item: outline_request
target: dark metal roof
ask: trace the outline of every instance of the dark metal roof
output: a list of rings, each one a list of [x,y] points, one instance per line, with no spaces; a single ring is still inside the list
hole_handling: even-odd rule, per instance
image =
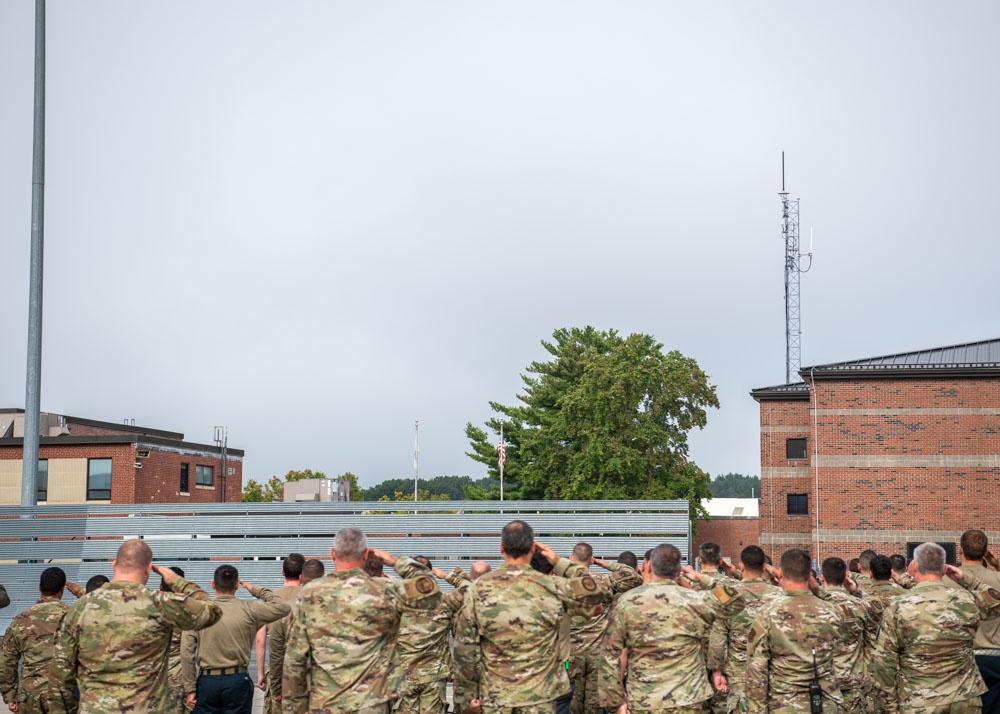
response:
[[[750,393],[753,398],[758,400],[777,399],[787,400],[810,399],[810,391],[807,382],[797,382],[754,389]]]
[[[963,344],[887,355],[807,367],[800,370],[800,375],[807,377],[814,374],[818,376],[851,376],[908,373],[953,375],[957,376],[994,373],[1000,373],[1000,338]]]

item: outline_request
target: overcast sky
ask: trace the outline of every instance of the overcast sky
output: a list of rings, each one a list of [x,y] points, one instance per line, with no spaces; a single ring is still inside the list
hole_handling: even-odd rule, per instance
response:
[[[184,432],[189,441],[211,443],[214,424],[227,425],[232,447],[246,449],[244,477],[262,479],[294,469],[356,472],[363,486],[413,474],[414,419],[420,419],[420,476],[486,473],[465,455],[464,425],[490,417],[487,401],[514,402],[525,365],[546,355],[539,344],[557,328],[586,325],[647,334],[697,360],[717,386],[721,407],[692,439],[692,458],[709,473],[760,473],[758,411],[749,389],[784,382],[783,240],[780,231],[780,151],[786,152],[788,190],[800,199],[803,243],[815,228],[815,264],[802,278],[802,366],[998,337],[997,224],[1000,107],[1000,4],[993,2],[800,3],[530,2],[158,2],[49,0],[48,21],[45,300],[41,406],[46,411]],[[0,2],[0,407],[24,407],[30,222],[34,2]]]

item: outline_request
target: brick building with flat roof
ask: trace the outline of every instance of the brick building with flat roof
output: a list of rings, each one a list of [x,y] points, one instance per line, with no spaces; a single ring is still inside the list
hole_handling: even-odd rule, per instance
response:
[[[113,504],[237,502],[241,500],[243,450],[186,442],[183,434],[138,426],[112,423],[55,414],[43,413],[40,417],[39,469],[37,483],[38,504]],[[21,496],[24,412],[20,409],[0,409],[0,506],[20,505]]]
[[[802,382],[755,389],[750,393],[760,406],[761,472],[760,545],[773,556],[791,547],[807,548],[817,561],[833,555],[849,558],[870,547],[883,554],[908,553],[920,542],[935,541],[945,546],[952,560],[960,534],[968,528],[982,528],[994,543],[1000,538],[1000,512],[994,507],[1000,497],[1000,339],[801,368]]]

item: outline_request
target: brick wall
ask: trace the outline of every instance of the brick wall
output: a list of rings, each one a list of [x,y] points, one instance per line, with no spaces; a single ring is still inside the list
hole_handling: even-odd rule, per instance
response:
[[[761,544],[778,552],[792,546],[819,549],[818,556],[854,557],[867,546],[885,554],[906,552],[906,543],[928,541],[955,542],[964,530],[975,527],[1000,536],[1000,511],[994,507],[1000,497],[1000,378],[933,378],[912,379],[884,378],[846,380],[817,380],[814,397],[818,408],[813,412],[811,400],[761,401]],[[786,438],[809,437],[807,460],[791,462],[785,456]],[[809,493],[809,516],[787,515],[788,493]]]
[[[139,503],[195,503],[220,502],[222,460],[150,450],[147,458],[138,458],[135,443],[116,444],[84,444],[40,446],[39,459],[98,458],[112,458],[111,502],[116,504]],[[241,501],[242,487],[242,462],[230,460],[227,465],[236,471],[226,481],[227,502]],[[210,489],[197,488],[195,482],[195,465],[214,466],[214,487]],[[189,464],[189,496],[181,496],[179,491],[180,465],[183,461]],[[19,446],[0,446],[0,459],[21,460],[23,449]],[[141,470],[134,467],[136,462],[143,464]]]
[[[734,563],[738,561],[740,552],[748,545],[759,544],[760,534],[759,519],[751,518],[715,517],[708,521],[702,520],[697,521],[695,533],[692,540],[692,551],[689,562],[693,563],[698,551],[698,545],[707,542],[713,542],[720,545],[723,557],[731,559]]]

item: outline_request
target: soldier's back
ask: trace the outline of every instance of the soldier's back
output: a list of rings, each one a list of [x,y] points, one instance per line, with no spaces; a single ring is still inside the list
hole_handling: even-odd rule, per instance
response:
[[[0,675],[3,687],[1,691],[8,703],[18,703],[21,714],[30,714],[47,710],[44,700],[50,697],[62,696],[54,675],[53,651],[56,634],[69,607],[59,599],[43,598],[35,604],[15,616],[8,627],[3,643],[3,665]],[[17,667],[19,658],[21,663],[20,676],[18,679]]]

